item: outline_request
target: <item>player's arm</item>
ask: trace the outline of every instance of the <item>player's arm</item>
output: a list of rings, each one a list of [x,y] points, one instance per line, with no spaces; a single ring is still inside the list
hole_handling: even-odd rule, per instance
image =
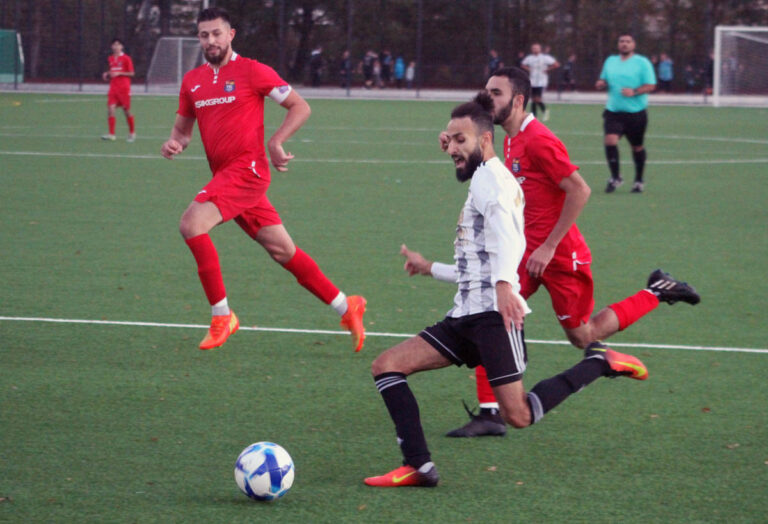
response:
[[[547,72],[551,71],[560,67],[561,67],[561,64],[556,60],[547,68]]]
[[[280,126],[268,141],[268,148],[271,161],[273,165],[277,170],[282,172],[287,171],[287,163],[295,157],[291,153],[284,150],[283,145],[307,120],[311,113],[311,109],[308,103],[295,91],[291,90],[288,96],[281,102],[281,106],[287,110],[284,120]]]
[[[595,85],[596,89],[601,90],[606,88],[608,84],[606,80],[607,76],[606,67],[605,62],[604,64],[601,73],[598,80],[597,80]]]
[[[650,93],[654,91],[657,85],[653,84],[644,84],[637,88],[622,88],[622,95],[626,97],[632,97]]]
[[[525,268],[532,276],[537,278],[542,275],[554,255],[556,249],[562,239],[575,222],[586,204],[591,193],[591,189],[578,172],[574,171],[570,176],[563,178],[559,185],[560,189],[566,193],[562,209],[559,217],[548,237],[529,257]]]
[[[161,153],[166,159],[171,159],[176,155],[181,153],[190,143],[194,126],[195,119],[191,117],[183,116],[177,113],[175,122],[170,134],[170,138],[161,146]]]
[[[400,249],[400,254],[407,258],[403,269],[411,276],[417,275],[431,276],[438,280],[449,282],[456,283],[458,274],[457,268],[455,264],[451,265],[427,260],[420,253],[409,250],[404,243]]]

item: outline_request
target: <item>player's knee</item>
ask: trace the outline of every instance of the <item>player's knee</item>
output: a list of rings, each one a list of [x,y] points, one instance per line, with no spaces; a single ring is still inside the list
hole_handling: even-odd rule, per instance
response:
[[[513,412],[508,412],[503,415],[505,422],[510,425],[517,429],[521,429],[526,427],[531,424],[531,416],[529,410],[520,410]]]
[[[371,367],[371,372],[374,377],[384,373],[393,371],[391,361],[386,353],[382,353],[372,362]]]
[[[593,337],[588,333],[567,333],[568,338],[572,345],[580,349],[585,349],[590,343],[594,341]]]

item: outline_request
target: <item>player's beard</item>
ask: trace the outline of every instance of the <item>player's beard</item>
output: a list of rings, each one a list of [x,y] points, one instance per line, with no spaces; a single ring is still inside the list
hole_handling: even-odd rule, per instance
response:
[[[511,113],[513,108],[513,104],[512,99],[509,104],[505,106],[497,112],[494,116],[493,123],[497,125],[503,125],[506,120],[507,120]]]
[[[212,56],[208,54],[207,50],[204,50],[204,54],[205,58],[210,64],[215,65],[220,64],[227,55],[229,51],[229,46],[225,46],[227,47],[219,48],[222,51],[218,55]]]
[[[481,148],[478,146],[465,160],[465,164],[463,168],[456,167],[456,177],[459,182],[464,182],[472,178],[477,168],[483,161],[483,154]]]

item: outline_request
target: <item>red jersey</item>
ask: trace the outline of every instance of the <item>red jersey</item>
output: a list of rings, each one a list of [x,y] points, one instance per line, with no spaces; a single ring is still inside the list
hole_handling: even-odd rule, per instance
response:
[[[185,117],[196,118],[211,170],[215,173],[228,163],[246,157],[249,164],[255,160],[255,169],[261,177],[269,179],[269,167],[264,144],[264,98],[275,90],[279,93],[287,94],[291,87],[269,66],[233,53],[229,62],[222,67],[205,64],[185,73],[180,92],[178,114]]]
[[[525,199],[524,218],[525,222],[524,226],[527,248],[529,252],[540,246],[549,235],[560,217],[566,194],[559,186],[562,180],[578,170],[578,166],[572,164],[564,144],[544,125],[529,114],[518,133],[515,137],[505,136],[504,151],[505,164],[515,177],[522,187]],[[585,242],[577,226],[573,224],[558,246],[555,254],[571,257],[576,245]]]
[[[115,73],[123,73],[134,72],[134,67],[131,57],[122,52],[119,56],[109,55],[108,59],[110,72]],[[123,75],[111,77],[110,84],[110,91],[130,92],[131,77]]]

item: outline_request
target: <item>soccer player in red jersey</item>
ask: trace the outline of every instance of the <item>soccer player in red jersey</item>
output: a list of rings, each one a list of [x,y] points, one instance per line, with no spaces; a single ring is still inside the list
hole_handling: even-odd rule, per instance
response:
[[[498,70],[487,82],[486,89],[494,101],[494,123],[502,126],[506,133],[504,144],[505,164],[521,185],[525,198],[524,223],[526,250],[518,269],[522,297],[528,299],[542,285],[549,291],[554,311],[570,342],[582,350],[593,342],[606,339],[618,331],[623,330],[657,307],[662,300],[672,305],[679,300],[695,305],[701,299],[692,287],[659,270],[654,271],[649,278],[647,288],[600,310],[594,315],[593,281],[591,271],[591,251],[575,223],[590,195],[590,188],[570,160],[565,146],[548,128],[525,110],[531,91],[528,75],[519,68],[509,67]],[[451,437],[468,437],[488,435],[504,435],[506,430],[484,368],[479,365],[475,371],[480,414],[470,414],[471,420],[464,426],[448,433]],[[405,270],[412,274],[430,275],[444,280],[456,267],[432,262],[403,246],[401,252],[406,258]],[[440,135],[441,146],[446,149],[446,136]]]
[[[108,56],[109,71],[104,72],[102,76],[105,81],[110,81],[107,104],[108,108],[108,123],[109,133],[102,136],[103,140],[115,141],[116,107],[122,106],[129,128],[128,142],[134,142],[136,137],[135,132],[135,120],[130,110],[131,100],[131,79],[135,74],[132,60],[129,55],[124,53],[124,46],[120,39],[115,38],[111,43],[112,55]]]
[[[270,170],[264,145],[264,98],[268,96],[287,110],[283,122],[268,141],[269,155],[276,170],[285,172],[293,154],[284,150],[283,143],[301,127],[311,114],[309,104],[269,66],[238,55],[230,47],[235,34],[227,12],[220,8],[210,8],[201,11],[198,17],[198,35],[207,63],[186,73],[182,82],[176,119],[169,138],[161,148],[162,155],[169,159],[182,152],[190,143],[196,119],[213,178],[196,196],[181,217],[180,230],[197,263],[200,280],[212,309],[212,321],[209,331],[200,344],[200,349],[210,349],[221,346],[239,327],[239,321],[228,304],[217,252],[208,234],[213,227],[232,219],[253,239],[263,246],[273,259],[294,275],[300,284],[341,315],[341,325],[351,332],[356,352],[361,349],[365,338],[363,320],[366,302],[362,296],[346,296],[325,276],[311,257],[294,244],[266,194],[270,181]]]

